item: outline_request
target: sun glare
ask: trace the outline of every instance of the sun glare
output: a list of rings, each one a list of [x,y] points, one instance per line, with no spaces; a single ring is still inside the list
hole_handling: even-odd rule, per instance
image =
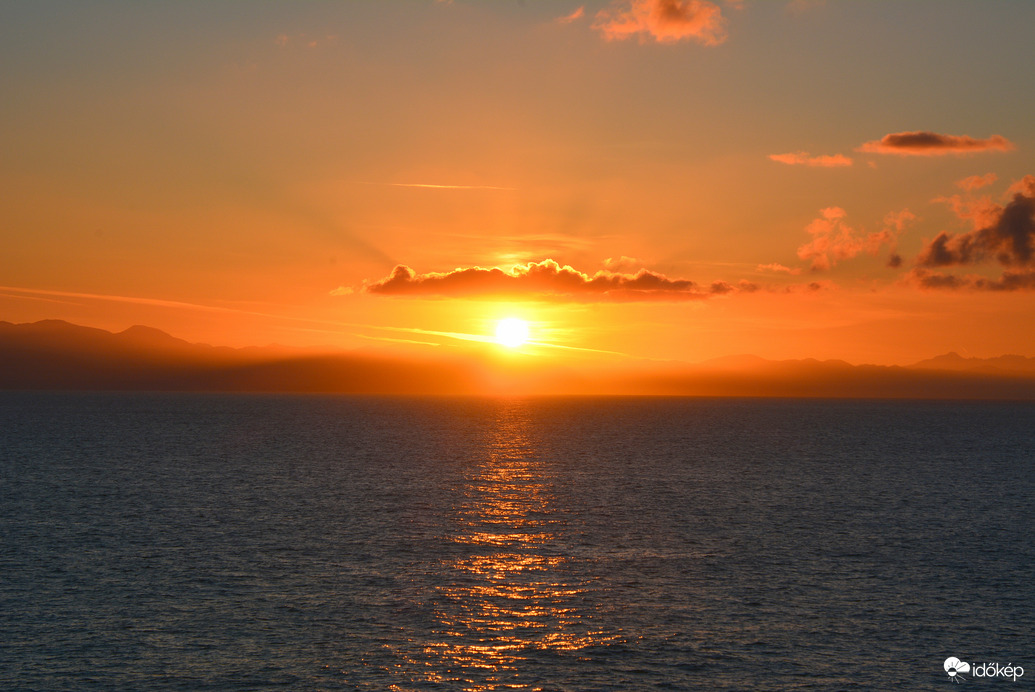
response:
[[[508,318],[498,321],[496,329],[496,341],[501,345],[511,348],[516,348],[528,342],[529,332],[528,322],[517,318]]]

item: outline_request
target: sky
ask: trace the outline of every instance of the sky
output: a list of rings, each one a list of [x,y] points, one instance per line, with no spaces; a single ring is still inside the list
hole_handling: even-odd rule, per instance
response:
[[[142,323],[192,341],[240,347],[273,343],[420,354],[490,342],[499,319],[526,320],[535,353],[696,362],[735,354],[903,365],[953,350],[965,356],[1035,355],[1035,90],[1030,88],[1035,2],[905,2],[638,0],[607,2],[135,2],[26,0],[0,3],[0,321],[59,319],[116,331]]]

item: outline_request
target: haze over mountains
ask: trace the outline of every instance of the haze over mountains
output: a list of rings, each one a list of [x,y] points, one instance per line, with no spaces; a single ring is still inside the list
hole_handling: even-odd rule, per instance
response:
[[[835,360],[771,361],[749,355],[725,357],[697,364],[618,360],[593,364],[543,358],[483,348],[417,357],[398,353],[296,349],[274,346],[237,349],[190,343],[150,327],[138,326],[116,333],[55,320],[24,324],[0,323],[0,388],[38,390],[119,390],[334,393],[414,395],[519,394],[632,394],[653,395],[1035,399],[1035,359],[1011,354],[989,359],[965,358],[953,352],[906,366],[855,365]]]

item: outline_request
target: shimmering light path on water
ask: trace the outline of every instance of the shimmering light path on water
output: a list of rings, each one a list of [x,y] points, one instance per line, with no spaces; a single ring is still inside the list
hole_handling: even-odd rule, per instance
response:
[[[1025,665],[1035,680],[1033,511],[1035,410],[1031,405],[983,403],[633,399],[439,400],[159,395],[2,394],[0,453],[0,626],[0,685],[3,689],[422,690],[882,689],[950,684],[941,666],[946,657]]]

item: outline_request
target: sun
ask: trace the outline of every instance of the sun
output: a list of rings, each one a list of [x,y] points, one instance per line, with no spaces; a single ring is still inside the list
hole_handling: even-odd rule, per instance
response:
[[[499,321],[496,328],[496,342],[501,345],[511,348],[516,348],[521,346],[528,341],[529,333],[529,328],[528,323],[524,320],[516,318],[507,318]]]

